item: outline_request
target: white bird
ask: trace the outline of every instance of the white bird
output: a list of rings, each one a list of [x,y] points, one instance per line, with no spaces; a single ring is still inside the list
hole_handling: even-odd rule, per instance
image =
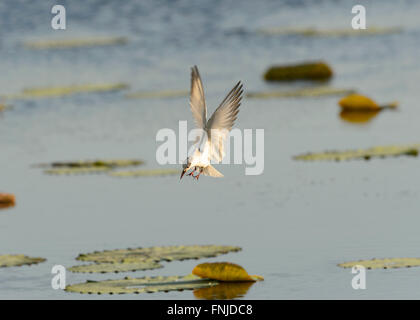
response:
[[[224,144],[233,126],[238,114],[243,91],[240,80],[227,95],[207,122],[207,111],[203,87],[199,72],[197,66],[193,66],[191,74],[191,82],[190,105],[193,116],[197,127],[203,131],[203,135],[199,141],[199,143],[192,155],[187,158],[184,164],[180,179],[184,176],[185,172],[192,171],[187,174],[198,180],[200,173],[212,177],[223,177],[223,175],[210,164],[210,161],[221,162],[225,155],[224,148]],[[193,174],[198,171],[198,174]]]

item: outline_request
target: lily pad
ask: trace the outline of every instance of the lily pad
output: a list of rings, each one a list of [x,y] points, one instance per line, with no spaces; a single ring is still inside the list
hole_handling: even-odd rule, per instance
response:
[[[85,167],[81,167],[79,168],[61,168],[44,170],[44,173],[54,175],[72,175],[91,174],[107,172],[113,169],[110,167],[90,167],[83,168]]]
[[[142,177],[157,176],[161,176],[174,175],[179,174],[180,170],[174,169],[143,169],[145,170],[125,171],[114,171],[109,173],[110,176],[119,177]]]
[[[279,98],[302,97],[316,97],[325,96],[342,95],[346,95],[354,93],[355,91],[351,89],[342,89],[327,87],[318,87],[314,88],[308,88],[300,89],[289,91],[279,90],[275,91],[265,92],[251,92],[246,95],[249,98],[261,98],[265,99],[270,98]]]
[[[121,167],[138,166],[144,164],[144,161],[137,159],[124,159],[106,160],[100,159],[98,160],[72,161],[68,162],[54,162],[50,164],[40,164],[35,166],[42,167],[46,167],[63,168],[61,167],[69,168],[92,167],[113,167],[113,168],[117,167]]]
[[[156,269],[164,267],[159,262],[150,259],[141,261],[136,261],[134,258],[134,261],[124,260],[124,262],[106,263],[99,263],[83,265],[75,266],[68,268],[69,271],[79,273],[109,273],[113,272],[117,273],[122,272],[130,272],[148,270]]]
[[[191,246],[178,246],[156,247],[129,249],[120,249],[84,254],[80,254],[76,259],[82,261],[89,261],[97,263],[94,264],[72,267],[68,270],[75,272],[122,272],[140,270],[153,269],[162,267],[158,262],[165,261],[170,261],[192,259],[196,259],[208,257],[214,257],[223,254],[240,251],[241,247],[227,246],[205,245],[193,245]]]
[[[201,288],[210,287],[218,284],[218,282],[213,280],[203,279],[193,275],[188,275],[186,276],[162,276],[154,277],[132,278],[127,277],[123,279],[119,280],[91,281],[67,286],[65,290],[71,292],[94,294],[114,294],[137,293],[146,293],[161,292],[176,291],[191,290]]]
[[[378,35],[400,33],[404,30],[400,27],[370,27],[366,29],[357,30],[349,29],[337,29],[325,30],[313,28],[270,28],[260,29],[259,33],[270,35],[295,35],[313,37],[336,37],[359,36],[365,36]]]
[[[397,156],[418,156],[420,144],[412,144],[414,145],[400,146],[382,146],[374,147],[369,149],[365,149],[342,151],[330,151],[318,153],[309,153],[301,155],[296,156],[292,159],[298,160],[309,161],[339,161],[355,159],[361,159],[368,160],[372,158],[396,157]]]
[[[353,266],[360,265],[364,266],[367,269],[388,269],[395,268],[412,267],[416,267],[420,266],[420,258],[387,258],[383,259],[379,259],[363,260],[349,262],[338,264],[339,267],[348,268],[352,268]]]
[[[12,194],[4,193],[0,193],[0,208],[3,207],[5,207],[14,206],[16,201],[15,196]]]
[[[345,97],[344,97],[338,102],[343,111],[350,111],[359,112],[363,111],[367,112],[378,111],[389,108],[389,109],[393,109],[397,108],[398,104],[397,102],[386,104],[380,106],[374,101],[368,97],[358,94],[351,94]]]
[[[193,269],[192,273],[202,278],[211,279],[227,282],[240,282],[249,281],[253,282],[263,280],[263,277],[254,275],[249,275],[245,269],[239,265],[233,263],[225,262],[215,262],[213,263],[203,263],[198,265]]]
[[[20,255],[0,255],[0,267],[10,267],[28,265],[37,264],[46,261],[46,259],[37,257],[29,257],[22,254],[18,254]]]
[[[267,81],[284,81],[307,80],[326,80],[332,77],[333,72],[329,65],[321,61],[317,62],[310,62],[293,65],[285,65],[273,66],[268,69],[264,75],[264,79]]]
[[[8,95],[4,98],[11,99],[30,99],[39,98],[60,97],[75,94],[97,92],[104,92],[117,91],[122,90],[128,88],[128,85],[124,83],[116,83],[112,84],[95,84],[75,85],[64,87],[48,87],[32,88],[24,89],[21,94]]]
[[[74,39],[60,39],[54,40],[34,41],[30,41],[24,42],[24,46],[31,49],[62,49],[67,48],[88,47],[97,46],[118,45],[127,44],[127,38],[123,37],[105,37],[103,38],[96,38]]]
[[[91,160],[83,161],[61,162],[54,162],[50,164],[42,164],[36,165],[36,167],[47,168],[44,172],[48,174],[64,175],[77,174],[81,174],[100,173],[105,172],[111,170],[115,168],[124,167],[138,166],[144,163],[142,160],[134,159],[119,159],[115,160]]]
[[[134,99],[149,98],[170,98],[183,97],[188,96],[189,92],[190,91],[184,90],[167,90],[163,91],[146,91],[140,92],[130,93],[125,96],[128,98]]]

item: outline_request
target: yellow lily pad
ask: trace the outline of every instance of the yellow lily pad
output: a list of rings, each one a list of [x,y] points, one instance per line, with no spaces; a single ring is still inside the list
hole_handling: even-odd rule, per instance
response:
[[[218,284],[218,282],[213,280],[203,279],[193,275],[188,275],[186,276],[162,276],[154,277],[132,278],[127,277],[123,279],[119,280],[91,281],[67,286],[65,290],[69,292],[74,292],[88,294],[106,294],[145,293],[164,292],[175,291],[192,290],[206,287],[210,287]]]
[[[0,193],[0,205],[14,205],[16,200],[14,195],[12,194],[4,193]]]
[[[180,170],[174,169],[143,169],[145,170],[125,171],[114,171],[109,173],[110,176],[119,177],[141,177],[160,176],[175,175],[180,173]]]
[[[126,44],[128,40],[124,37],[110,37],[104,38],[95,37],[97,38],[73,39],[60,39],[54,40],[34,41],[30,41],[24,42],[24,47],[31,49],[63,49],[67,48],[88,47],[98,46],[121,45]]]
[[[262,99],[271,98],[278,98],[301,97],[316,97],[325,96],[342,95],[346,95],[356,92],[351,89],[343,89],[327,87],[317,87],[315,88],[308,88],[300,89],[289,91],[279,90],[275,91],[265,92],[251,92],[246,95],[249,98],[264,98]]]
[[[420,147],[420,144],[412,144],[414,145],[400,146],[382,146],[374,147],[369,149],[365,149],[342,151],[330,151],[318,153],[309,153],[301,155],[296,156],[292,159],[298,160],[311,161],[339,161],[355,159],[361,159],[368,160],[372,158],[378,158],[402,156],[402,155],[411,156],[418,156],[418,152]]]
[[[253,282],[264,279],[261,276],[249,275],[245,269],[239,265],[233,263],[225,262],[215,262],[213,263],[203,263],[198,265],[193,269],[192,273],[202,278],[211,279],[227,282],[238,282],[249,281]]]
[[[329,65],[321,61],[319,62],[312,62],[304,63],[293,65],[273,66],[268,69],[264,75],[264,79],[267,81],[284,81],[307,80],[326,80],[332,77],[333,72]]]
[[[0,267],[10,267],[28,265],[37,264],[46,261],[46,259],[37,257],[29,257],[22,254],[17,254],[19,255],[0,255]]]
[[[387,108],[394,109],[399,105],[395,102],[380,106],[374,101],[368,97],[358,94],[352,94],[343,98],[338,102],[343,111],[353,111],[357,112],[368,111],[378,111]]]
[[[353,266],[360,265],[364,266],[367,269],[388,269],[395,268],[412,267],[416,267],[420,266],[420,258],[387,258],[383,259],[378,259],[364,260],[354,261],[338,264],[339,267],[348,268],[352,268]]]

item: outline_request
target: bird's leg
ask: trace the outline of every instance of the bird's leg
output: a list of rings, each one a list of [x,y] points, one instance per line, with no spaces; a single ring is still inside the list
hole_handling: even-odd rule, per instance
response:
[[[189,176],[193,176],[193,174],[196,170],[196,167],[194,167],[192,171],[188,174],[186,175]]]
[[[195,176],[195,177],[198,182],[199,177],[201,174],[203,170],[203,168],[199,168],[199,172],[198,175]]]

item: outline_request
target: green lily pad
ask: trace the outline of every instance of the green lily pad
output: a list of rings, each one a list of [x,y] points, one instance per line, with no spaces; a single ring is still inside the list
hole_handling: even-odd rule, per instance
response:
[[[98,272],[102,273],[111,272],[122,272],[151,269],[163,267],[158,262],[165,261],[170,261],[192,259],[196,259],[208,257],[214,257],[223,254],[240,251],[241,247],[228,246],[206,245],[193,245],[191,246],[176,246],[156,247],[129,249],[121,249],[96,252],[85,254],[80,254],[76,259],[82,261],[87,261],[96,262],[92,264],[72,267],[68,270],[75,272]]]
[[[302,63],[294,65],[280,65],[272,66],[268,69],[264,75],[264,79],[267,81],[284,81],[307,80],[327,80],[333,76],[333,71],[329,65],[321,61],[317,61],[315,62],[310,62]]]
[[[114,168],[117,167],[121,167],[138,166],[144,164],[144,161],[137,159],[125,159],[105,160],[99,159],[101,160],[90,160],[80,161],[58,162],[54,162],[50,164],[40,164],[35,166],[40,167],[69,168],[92,167],[110,167]]]
[[[349,262],[338,264],[339,267],[348,268],[352,268],[353,266],[360,265],[364,266],[367,269],[387,269],[396,268],[411,267],[415,267],[420,266],[420,258],[387,258],[383,259],[379,259],[363,260]]]
[[[49,169],[44,171],[44,173],[54,175],[71,175],[90,174],[101,173],[106,172],[112,170],[112,168],[108,167],[93,167],[89,168],[71,168],[53,169]]]
[[[260,33],[271,35],[295,35],[313,37],[336,37],[359,36],[366,36],[388,34],[400,33],[404,30],[400,27],[370,27],[366,29],[357,30],[349,29],[338,29],[324,30],[312,28],[271,28],[261,29],[257,31]]]
[[[117,273],[122,272],[130,272],[148,270],[162,268],[163,266],[158,262],[148,259],[150,260],[128,262],[130,261],[110,263],[99,263],[83,265],[74,266],[67,269],[72,272],[83,273],[108,273],[113,272]]]
[[[97,46],[118,45],[127,44],[127,38],[123,37],[105,37],[101,38],[95,37],[96,38],[74,39],[60,39],[54,40],[34,41],[30,41],[24,42],[24,47],[32,49],[62,49],[67,48],[88,47]]]
[[[22,254],[17,254],[19,255],[0,255],[0,267],[12,267],[17,266],[28,265],[37,264],[46,261],[46,259],[37,257],[29,257]]]
[[[301,155],[296,156],[292,159],[298,160],[311,161],[339,161],[355,159],[363,159],[368,160],[375,157],[378,158],[402,156],[404,155],[409,156],[418,156],[420,144],[412,144],[414,145],[400,146],[382,146],[374,147],[369,149],[365,149],[342,151],[330,151],[319,153],[309,153]]]
[[[115,168],[124,167],[138,166],[144,163],[142,160],[134,159],[118,159],[116,160],[92,160],[82,161],[60,162],[54,162],[50,164],[42,164],[36,165],[36,167],[47,168],[44,172],[48,174],[62,175],[81,174],[100,173],[105,172],[111,170]]]
[[[24,89],[22,93],[3,96],[0,98],[13,99],[30,99],[39,98],[58,97],[70,95],[75,94],[97,92],[104,92],[117,91],[122,90],[128,88],[128,85],[124,83],[115,83],[113,84],[95,84],[75,85],[63,87],[56,87],[32,88]]]
[[[180,174],[181,170],[175,169],[143,169],[145,170],[125,171],[114,171],[109,173],[110,176],[119,177],[138,177],[159,176],[163,176]]]
[[[347,95],[351,94],[355,92],[355,90],[349,89],[342,89],[326,87],[318,87],[314,88],[308,88],[300,89],[289,91],[283,91],[285,90],[280,91],[260,92],[249,92],[246,96],[250,98],[260,98],[264,99],[271,98],[279,98],[302,97],[318,97],[322,96],[343,95]]]
[[[127,277],[123,279],[119,280],[91,281],[67,286],[65,290],[71,292],[94,294],[114,294],[137,293],[146,293],[161,292],[176,291],[191,290],[209,287],[217,285],[217,281],[206,279],[202,279],[193,275],[189,275],[185,276],[162,276],[154,277],[132,278]]]

